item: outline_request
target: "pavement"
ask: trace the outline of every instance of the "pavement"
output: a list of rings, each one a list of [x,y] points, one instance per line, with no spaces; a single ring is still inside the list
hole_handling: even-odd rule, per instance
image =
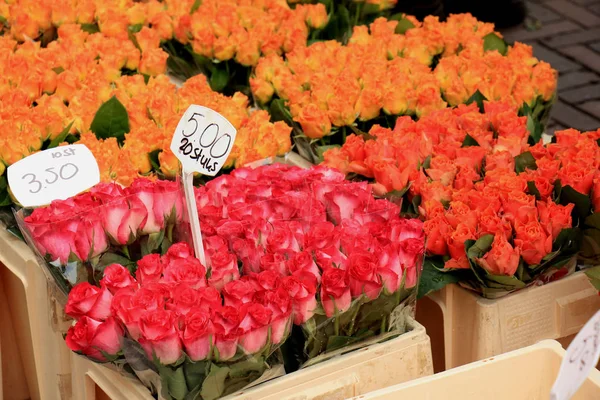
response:
[[[580,130],[595,130],[600,128],[600,0],[527,0],[527,4],[529,16],[523,25],[501,31],[506,40],[523,42],[532,46],[536,57],[549,63],[559,72],[558,89],[558,100],[553,108],[547,130],[548,134],[570,127]]]

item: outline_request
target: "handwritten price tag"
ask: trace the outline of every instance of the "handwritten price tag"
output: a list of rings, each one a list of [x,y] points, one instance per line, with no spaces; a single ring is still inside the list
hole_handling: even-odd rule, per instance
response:
[[[598,311],[586,324],[569,346],[561,365],[558,376],[551,390],[551,400],[568,400],[574,395],[585,380],[589,374],[591,370],[595,368],[600,358],[600,311]]]
[[[92,153],[85,145],[76,144],[46,150],[29,156],[11,165],[7,170],[9,187],[17,200],[23,207],[30,207],[46,205],[57,199],[66,199],[90,188],[100,181],[100,175],[98,165]]]
[[[203,106],[191,105],[186,111],[179,123],[173,136],[170,148],[182,164],[184,170],[190,172],[194,171],[210,176],[216,175],[227,159],[234,144],[237,132],[235,128],[230,122],[217,112]]]

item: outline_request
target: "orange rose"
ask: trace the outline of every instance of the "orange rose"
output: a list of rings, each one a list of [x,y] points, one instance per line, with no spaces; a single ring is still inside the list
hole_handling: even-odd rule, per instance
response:
[[[441,202],[434,200],[430,200],[421,203],[418,208],[419,210],[419,214],[429,220],[437,217],[444,216],[446,211],[444,207]]]
[[[474,168],[468,165],[460,165],[458,171],[454,180],[453,187],[458,190],[465,189],[469,190],[473,188],[475,182],[481,179],[481,176],[476,172]]]
[[[476,239],[475,233],[467,224],[459,223],[454,231],[447,237],[447,241],[448,251],[451,257],[458,260],[466,255],[465,248],[465,241],[470,240]]]
[[[452,184],[457,172],[457,168],[452,161],[447,157],[443,155],[435,155],[431,160],[430,164],[429,169],[426,170],[427,174],[432,180],[441,182],[442,185],[447,186]]]
[[[444,216],[440,216],[430,219],[424,222],[423,227],[424,231],[427,236],[426,247],[427,245],[427,253],[435,255],[446,255],[448,250],[447,241],[448,234],[452,231]]]
[[[167,65],[166,64],[168,58],[168,54],[159,48],[152,48],[148,50],[143,52],[139,68],[140,73],[152,76],[156,76],[165,73]]]
[[[546,232],[552,236],[552,240],[554,241],[563,229],[572,227],[572,218],[571,214],[574,207],[573,202],[565,206],[554,203],[552,200],[548,199],[546,202],[538,201],[537,206],[540,218],[540,223],[546,230]]]
[[[552,235],[547,234],[545,230],[538,221],[531,221],[526,224],[524,224],[517,222],[515,227],[516,237],[514,241],[515,246],[519,248],[524,261],[531,265],[536,265],[540,263],[543,257],[550,253],[552,250]]]
[[[483,258],[478,258],[477,261],[485,270],[494,275],[500,275],[513,276],[519,266],[520,258],[519,248],[513,248],[504,235],[500,234],[496,234],[493,241],[491,249],[485,254]]]
[[[312,139],[318,139],[329,134],[331,130],[331,123],[326,112],[320,109],[314,104],[310,104],[300,110],[300,114],[293,119],[300,124],[305,135]]]
[[[372,169],[375,180],[377,184],[382,185],[385,189],[385,193],[392,191],[399,191],[407,187],[410,170],[410,168],[402,168],[389,161],[377,160],[372,165]]]
[[[552,182],[556,181],[556,177],[560,166],[560,160],[554,160],[547,158],[536,159],[537,168],[536,172],[541,176],[547,179]]]
[[[157,31],[145,26],[138,32],[135,36],[142,53],[151,49],[159,48],[160,44],[160,37]]]
[[[176,177],[179,173],[180,166],[179,161],[175,155],[170,149],[169,144],[167,144],[159,154],[159,160],[161,171],[166,177],[172,178]]]
[[[314,5],[306,5],[306,21],[309,26],[314,29],[318,29],[322,28],[327,24],[328,20],[328,16],[327,11],[324,4],[319,3]]]
[[[452,189],[443,185],[438,181],[433,181],[428,183],[421,185],[420,190],[422,201],[432,200],[443,201],[449,201],[452,197]]]
[[[250,85],[253,95],[257,99],[259,103],[264,104],[271,100],[274,94],[275,90],[272,84],[264,79],[254,78],[250,78]]]
[[[254,66],[258,61],[260,57],[260,46],[259,42],[255,39],[248,38],[248,39],[237,43],[238,45],[237,52],[235,56],[235,60],[239,63],[245,66]]]
[[[471,268],[469,262],[465,254],[465,256],[463,256],[458,259],[452,258],[445,262],[444,268],[447,269],[467,269]]]
[[[468,205],[460,201],[451,201],[450,206],[446,214],[446,218],[452,228],[456,229],[459,224],[465,224],[471,231],[476,232],[477,228],[478,217],[476,212],[472,211]]]
[[[522,138],[518,136],[500,136],[497,140],[495,145],[493,148],[493,152],[508,152],[513,157],[515,157],[522,153],[527,147],[527,136]]]
[[[360,120],[365,121],[373,119],[379,116],[382,105],[382,98],[380,90],[366,88],[361,91],[360,95],[356,104],[356,111],[359,115]]]
[[[494,170],[498,168],[512,170],[515,168],[514,157],[512,154],[507,151],[499,151],[493,153],[486,156],[486,163],[485,165],[486,171],[490,171]]]
[[[514,225],[516,221],[524,224],[535,219],[537,222],[537,209],[535,206],[535,197],[518,191],[514,191],[503,195],[501,198],[502,206],[504,213],[504,217]]]
[[[512,228],[510,222],[498,216],[497,212],[492,207],[488,207],[480,214],[479,219],[479,228],[478,237],[488,234],[501,234],[508,238],[512,237]]]
[[[570,185],[570,186],[581,194],[588,195],[592,189],[594,177],[596,170],[593,166],[583,166],[574,162],[569,162],[558,170],[557,178],[560,179],[562,186]]]
[[[479,146],[470,146],[466,147],[462,147],[456,150],[456,156],[455,165],[467,165],[477,170],[481,170],[482,163],[483,159],[488,153],[486,149]]]

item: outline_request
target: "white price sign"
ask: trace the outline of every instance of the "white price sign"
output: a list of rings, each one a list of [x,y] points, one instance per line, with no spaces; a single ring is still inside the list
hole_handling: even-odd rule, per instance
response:
[[[586,324],[568,347],[560,368],[558,376],[551,390],[551,400],[568,400],[574,395],[585,380],[592,369],[594,369],[598,362],[600,357],[600,311],[598,311]]]
[[[100,182],[100,174],[98,165],[92,153],[84,144],[74,144],[50,149],[31,155],[11,165],[7,170],[9,187],[18,202],[25,207],[32,207],[46,205],[57,199],[66,199],[90,188]]]
[[[198,172],[204,175],[213,176],[217,174],[227,159],[234,144],[237,132],[234,126],[226,119],[214,110],[199,105],[190,105],[180,120],[173,136],[170,148],[180,161],[185,171],[192,172]]]

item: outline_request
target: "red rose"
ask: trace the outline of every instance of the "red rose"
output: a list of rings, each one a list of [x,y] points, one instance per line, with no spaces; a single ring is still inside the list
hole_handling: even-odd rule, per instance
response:
[[[85,261],[95,257],[107,250],[109,243],[100,218],[97,214],[92,213],[80,216],[80,221],[77,227],[75,239],[75,252],[81,260]]]
[[[261,271],[271,270],[276,272],[282,276],[284,276],[287,274],[286,259],[283,254],[275,254],[267,253],[261,257],[260,263],[261,263]]]
[[[146,284],[152,282],[158,282],[162,276],[163,270],[163,264],[161,258],[159,254],[148,254],[141,259],[137,263],[136,277],[138,281],[142,284]]]
[[[424,222],[423,227],[425,233],[427,237],[427,250],[430,254],[437,255],[447,255],[447,238],[452,230],[444,216],[433,218]]]
[[[362,296],[364,294],[370,301],[378,298],[382,288],[382,283],[377,271],[377,265],[373,254],[365,252],[357,252],[349,256],[349,263],[348,268],[350,280],[350,285],[352,296],[355,298]]]
[[[478,237],[488,234],[503,234],[508,238],[512,238],[512,227],[510,223],[503,218],[499,217],[492,207],[488,207],[487,209],[480,214],[479,221],[479,228]]]
[[[365,208],[355,210],[353,217],[353,219],[363,224],[374,223],[385,223],[399,214],[400,210],[399,206],[391,201],[384,199],[379,199],[366,202]],[[394,199],[400,203],[402,199]],[[347,219],[341,222],[348,221],[349,220]]]
[[[311,230],[306,233],[305,240],[305,248],[309,250],[325,249],[331,247],[340,247],[340,237],[339,230],[330,222],[321,222],[311,226]]]
[[[226,241],[231,242],[235,238],[243,238],[244,233],[245,231],[244,227],[242,223],[238,221],[226,220],[222,220],[219,224],[216,229],[218,235],[225,239]]]
[[[193,256],[193,251],[188,243],[183,242],[179,242],[174,244],[170,246],[167,252],[164,256],[164,260],[163,261],[166,266],[174,260],[186,259]]]
[[[113,317],[107,318],[104,322],[100,322],[88,317],[84,316],[79,319],[75,325],[69,328],[65,340],[67,345],[71,350],[89,357],[100,362],[107,362],[105,354],[112,356],[116,355],[121,349],[121,339],[123,335],[123,329]]]
[[[237,348],[239,336],[242,331],[239,327],[240,319],[239,312],[235,307],[225,306],[220,308],[213,310],[212,316],[212,320],[215,330],[215,343],[218,353],[217,361],[225,361],[234,357],[237,351]]]
[[[246,354],[251,354],[258,353],[267,343],[269,329],[269,325],[271,321],[272,311],[261,304],[253,303],[248,303],[241,306],[240,311],[240,321],[239,328],[243,330],[242,334],[239,338],[239,344]]]
[[[300,270],[306,271],[312,273],[320,284],[321,280],[321,275],[319,269],[312,256],[310,252],[306,251],[302,251],[295,254],[288,260],[287,264],[289,273],[292,274]]]
[[[517,223],[515,227],[516,235],[514,242],[515,246],[519,248],[524,261],[531,265],[539,264],[543,257],[550,253],[552,250],[552,234],[548,235],[538,221],[531,221],[526,224]]]
[[[198,291],[200,298],[198,305],[197,303],[195,308],[209,313],[211,309],[219,307],[223,305],[223,300],[220,293],[215,289],[211,287],[199,288]]]
[[[165,227],[165,221],[170,220],[175,221],[180,219],[182,215],[183,203],[183,193],[177,183],[164,180],[152,181],[145,179],[137,179],[126,189],[126,193],[132,194],[139,199],[147,211],[148,218],[142,232],[146,234],[158,232]]]
[[[490,273],[496,275],[500,275],[513,276],[519,266],[520,258],[519,249],[510,245],[504,235],[495,235],[491,250],[487,252],[483,258],[477,259],[480,265]]]
[[[258,284],[257,290],[273,290],[279,287],[281,275],[276,272],[271,270],[267,270],[255,275],[256,281],[257,286]]]
[[[283,289],[287,291],[292,299],[292,304],[294,316],[294,324],[298,325],[302,324],[312,317],[317,306],[317,302],[315,297],[317,286],[316,278],[310,272],[300,271],[293,275],[282,278],[281,284]]]
[[[248,239],[241,239],[235,238],[232,243],[232,249],[242,263],[243,265],[243,272],[247,274],[260,272],[261,264],[261,258],[264,254],[264,249],[260,246],[257,247],[253,241]]]
[[[283,287],[279,287],[275,290],[256,292],[254,298],[255,302],[262,304],[270,309],[272,313],[271,324],[271,341],[275,346],[283,341],[290,330],[291,326],[292,301],[289,294]]]
[[[155,355],[159,359],[162,364],[166,365],[174,363],[182,356],[182,348],[176,315],[172,312],[167,310],[155,310],[157,311],[147,313],[142,316],[139,323],[141,336],[140,334],[139,342],[146,352],[150,360],[153,360]]]
[[[124,288],[131,286],[137,286],[138,284],[135,280],[131,275],[129,270],[119,264],[111,264],[105,268],[101,282],[100,280],[100,285],[107,288],[114,295],[119,289]]]
[[[228,251],[228,245],[226,241],[222,237],[214,235],[212,236],[203,236],[203,241],[205,252],[211,254],[215,252]]]
[[[166,304],[166,309],[174,312],[179,316],[185,316],[200,304],[200,295],[198,290],[192,288],[185,284],[180,284],[173,289],[172,294],[172,298],[170,298]]]
[[[270,234],[266,242],[266,248],[267,252],[272,253],[285,254],[283,255],[289,256],[299,251],[300,247],[292,231],[284,224],[278,224]]]
[[[457,227],[450,235],[447,239],[448,251],[451,257],[455,259],[459,259],[466,256],[464,243],[468,240],[474,240],[476,236],[472,230],[468,226],[461,223]]]
[[[571,214],[575,205],[571,203],[565,206],[554,203],[552,200],[548,199],[546,202],[538,201],[537,204],[537,208],[539,212],[541,225],[546,229],[546,232],[552,236],[552,241],[556,240],[561,231],[564,229],[572,227],[572,218]]]
[[[330,318],[336,315],[336,312],[341,314],[350,308],[352,299],[349,283],[349,276],[347,271],[335,268],[329,268],[323,272],[320,297],[326,316]]]
[[[225,284],[234,280],[239,279],[240,275],[235,255],[229,252],[226,249],[210,254],[211,276],[208,281],[210,285],[218,290],[222,289]]]
[[[425,249],[424,246],[425,245],[424,238],[410,238],[412,239],[407,239],[399,243],[398,250],[398,254],[399,260],[402,266],[402,270],[398,275],[401,279],[403,271],[406,271],[406,277],[405,288],[411,288],[415,286],[417,282],[417,273],[422,269],[422,258]]]
[[[323,270],[333,267],[338,268],[346,269],[347,265],[347,259],[346,255],[341,252],[338,247],[330,247],[324,249],[315,251],[315,256],[317,265]]]
[[[189,257],[185,259],[173,260],[165,267],[163,281],[167,283],[184,283],[195,289],[206,286],[206,270],[199,260],[193,257]]]
[[[77,319],[86,316],[101,322],[111,316],[111,304],[113,296],[106,287],[100,288],[92,285],[86,282],[83,282],[73,287],[69,294],[67,303],[65,307],[66,314]]]
[[[192,361],[199,361],[209,358],[214,341],[214,328],[210,318],[210,313],[196,310],[187,314],[183,326],[181,337],[186,353]]]
[[[140,328],[139,323],[141,316],[148,312],[151,313],[163,309],[165,305],[164,294],[158,291],[153,290],[143,287],[133,293],[130,288],[122,289],[115,294],[111,307],[112,312],[120,321],[124,323],[131,337],[136,341],[140,334]]]
[[[241,307],[243,304],[251,302],[256,291],[252,284],[245,280],[234,280],[234,281],[227,283],[224,287],[222,291],[223,296],[225,305],[237,308]]]

